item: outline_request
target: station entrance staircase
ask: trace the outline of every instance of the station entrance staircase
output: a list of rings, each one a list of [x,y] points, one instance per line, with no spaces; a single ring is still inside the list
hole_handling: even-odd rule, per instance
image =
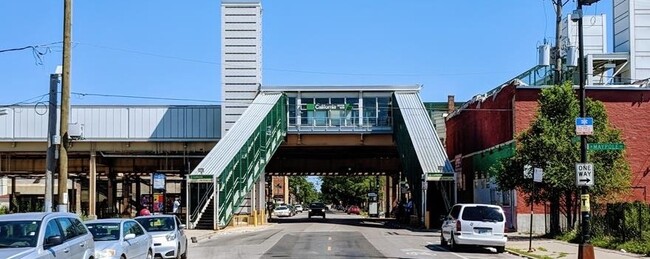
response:
[[[453,204],[454,170],[434,126],[429,113],[421,99],[418,91],[396,91],[393,95],[394,124],[393,129],[402,167],[402,173],[405,177],[408,184],[414,206],[418,215],[422,216],[424,211],[429,211],[434,215],[446,213]],[[426,202],[433,207],[428,208]],[[427,190],[430,185],[432,190]]]
[[[286,136],[287,129],[286,114],[286,96],[282,93],[263,92],[258,94],[240,118],[207,155],[192,171],[188,178],[189,213],[188,218],[190,228],[215,229],[228,225],[233,218],[238,208],[244,202],[245,198],[262,175],[265,167]]]

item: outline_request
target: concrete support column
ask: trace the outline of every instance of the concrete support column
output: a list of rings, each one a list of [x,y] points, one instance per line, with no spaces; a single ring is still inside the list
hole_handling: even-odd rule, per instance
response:
[[[257,195],[257,205],[256,203],[258,214],[258,224],[265,224],[265,220],[266,214],[265,216],[266,201],[265,196],[266,198],[265,187],[265,181],[264,177],[260,177],[258,182],[256,185],[258,190]]]
[[[115,206],[114,200],[115,196],[115,189],[114,185],[115,185],[114,179],[114,175],[111,174],[111,172],[110,167],[107,167],[105,173],[106,171],[106,175],[108,175],[107,188],[107,200],[108,208],[102,208],[106,210],[110,213],[114,212],[113,209]]]
[[[122,185],[122,195],[121,208],[120,215],[125,216],[128,214],[129,217],[131,217],[130,202],[129,202],[131,194],[131,188],[132,184],[130,183],[129,179],[125,179],[125,177],[124,176],[121,183]]]
[[[96,161],[96,154],[95,150],[90,152],[89,173],[89,206],[88,217],[92,220],[97,218],[96,214],[97,192],[97,184],[96,180],[97,176]]]
[[[385,217],[390,217],[390,213],[392,212],[393,205],[392,207],[393,202],[392,195],[393,190],[392,183],[392,177],[390,176],[386,176],[385,181],[383,198],[384,204],[385,210],[384,208],[384,213]]]
[[[12,200],[10,200],[10,211],[12,211],[15,213],[19,212],[18,211],[18,208],[15,206],[18,204],[14,204],[14,201],[17,200],[16,191],[16,177],[11,177],[11,188]]]
[[[254,226],[257,226],[257,205],[256,203],[257,201],[256,197],[258,192],[256,183],[254,184],[251,189],[250,198],[250,209],[251,207],[250,214],[251,218]]]
[[[81,215],[83,214],[81,208],[81,179],[77,179],[75,180],[77,181],[73,180],[73,187],[75,190],[75,208],[76,214]]]
[[[284,203],[288,204],[289,202],[289,194],[290,196],[289,187],[289,178],[288,176],[284,176],[284,186],[283,190],[284,198]]]

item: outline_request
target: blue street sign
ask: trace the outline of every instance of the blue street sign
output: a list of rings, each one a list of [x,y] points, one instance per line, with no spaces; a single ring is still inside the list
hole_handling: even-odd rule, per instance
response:
[[[577,117],[575,121],[576,131],[576,135],[593,135],[593,118],[591,117]]]

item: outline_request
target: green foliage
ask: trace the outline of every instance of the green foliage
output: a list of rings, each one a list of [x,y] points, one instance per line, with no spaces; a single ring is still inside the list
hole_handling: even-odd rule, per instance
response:
[[[296,197],[296,203],[308,204],[320,200],[320,195],[316,189],[313,183],[308,181],[306,176],[293,176],[289,178],[289,185],[290,193]]]
[[[530,179],[524,179],[523,170],[525,165],[543,168],[544,172],[544,184],[536,186],[535,193],[535,201],[549,201],[551,197],[560,195],[568,191],[577,191],[575,184],[575,165],[580,159],[580,143],[573,140],[575,136],[575,118],[579,116],[579,103],[574,90],[570,84],[551,87],[542,90],[538,101],[539,109],[529,129],[517,136],[517,146],[513,157],[503,160],[491,169],[491,174],[496,176],[497,182],[503,190],[518,189],[530,194],[532,186]],[[591,191],[593,199],[602,201],[614,199],[629,189],[630,181],[630,170],[621,150],[589,152],[588,161],[594,164],[595,172],[595,185]],[[587,115],[594,118],[594,135],[587,138],[588,143],[613,142],[621,142],[620,131],[612,128],[609,124],[604,106],[601,102],[587,99],[585,107]]]
[[[6,206],[0,206],[0,215],[8,214],[9,210]]]
[[[574,228],[574,229],[567,231],[564,232],[555,237],[557,239],[568,242],[573,243],[577,243],[579,242],[581,237],[580,234],[579,228]]]
[[[322,177],[321,191],[323,195],[323,200],[328,203],[347,205],[359,205],[366,201],[368,193],[376,191],[376,180],[375,176],[353,176],[343,177],[339,176],[337,177]],[[384,183],[384,178],[380,176],[380,186]]]
[[[647,255],[650,255],[650,240],[632,240],[634,241],[629,241],[624,243],[617,246],[617,249],[623,249],[628,252]]]

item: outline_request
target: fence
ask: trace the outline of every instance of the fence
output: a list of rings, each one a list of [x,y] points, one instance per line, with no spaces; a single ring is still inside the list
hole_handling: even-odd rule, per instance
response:
[[[617,203],[594,206],[592,217],[592,236],[610,236],[624,242],[632,240],[645,240],[650,238],[650,205],[642,202],[636,202],[632,203]]]

